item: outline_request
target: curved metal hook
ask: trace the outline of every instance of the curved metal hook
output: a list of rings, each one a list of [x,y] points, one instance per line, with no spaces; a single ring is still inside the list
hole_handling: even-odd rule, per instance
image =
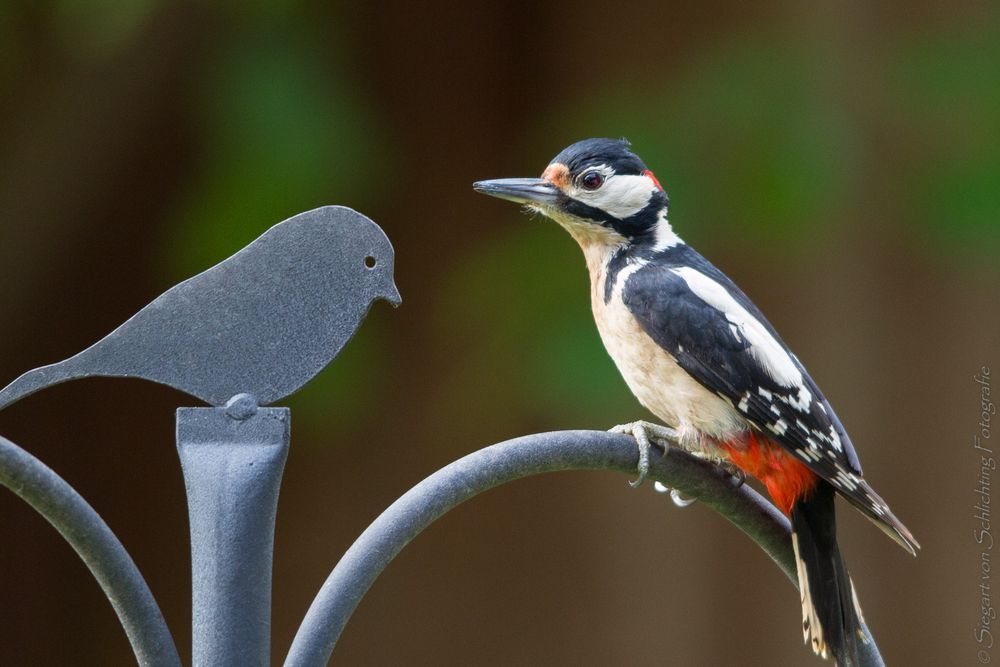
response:
[[[526,436],[499,443],[463,457],[423,480],[386,509],[359,537],[336,565],[311,605],[293,641],[284,667],[319,667],[326,665],[346,624],[368,589],[393,558],[416,536],[453,507],[498,485],[535,474],[576,469],[609,470],[633,475],[639,456],[632,437],[599,431],[561,431]],[[797,577],[791,545],[789,522],[778,510],[748,485],[734,488],[729,474],[674,447],[666,457],[653,447],[648,476],[711,507],[750,536],[797,586]],[[884,667],[877,647],[866,626],[868,642],[861,657],[861,667]]]
[[[10,441],[0,436],[0,482],[27,502],[56,528],[83,560],[106,594],[124,628],[140,665],[160,667],[180,667],[181,663],[175,644],[157,603],[135,564],[121,543],[96,511],[65,481],[39,460]]]

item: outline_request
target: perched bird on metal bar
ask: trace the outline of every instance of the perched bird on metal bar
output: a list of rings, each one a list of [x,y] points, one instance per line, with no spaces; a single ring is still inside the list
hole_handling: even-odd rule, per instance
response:
[[[370,219],[346,207],[328,206],[299,214],[278,224],[237,253],[213,267],[169,289],[105,337],[71,358],[25,373],[0,391],[0,408],[47,387],[73,379],[96,376],[138,377],[173,387],[220,407],[236,394],[248,393],[261,405],[268,405],[296,391],[329,363],[353,335],[375,300],[384,299],[398,306],[401,298],[393,280],[393,248],[382,230]]]
[[[779,508],[790,517],[802,604],[804,638],[821,657],[832,656],[843,667],[857,664],[858,647],[864,640],[861,608],[837,545],[834,506],[837,492],[913,555],[920,545],[865,480],[853,445],[836,414],[806,370],[755,305],[730,279],[677,236],[668,220],[668,196],[658,180],[624,140],[588,139],[569,146],[555,157],[539,178],[496,179],[474,183],[476,191],[522,204],[549,217],[564,227],[582,248],[591,279],[591,304],[601,339],[629,387],[643,405],[674,429],[683,447],[734,466],[762,482]],[[617,429],[633,434],[640,448],[640,481],[645,475],[650,441],[665,438],[662,427],[640,421]]]

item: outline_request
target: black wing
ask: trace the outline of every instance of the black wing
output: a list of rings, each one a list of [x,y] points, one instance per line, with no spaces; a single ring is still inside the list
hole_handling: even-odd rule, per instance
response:
[[[689,246],[679,245],[661,254],[628,277],[621,293],[626,306],[648,335],[675,358],[680,366],[704,387],[728,400],[750,423],[796,455],[911,553],[916,541],[861,476],[862,472],[852,443],[825,397],[761,312],[731,280]]]
[[[836,477],[837,465],[859,476],[861,469],[851,442],[829,404],[813,381],[761,313],[728,278],[689,247],[683,246],[686,252],[674,261],[658,261],[634,272],[625,283],[621,297],[645,331],[703,386],[729,400],[751,423],[793,452],[797,452],[819,474],[825,477]],[[695,292],[689,282],[696,271],[704,288],[713,288],[720,298],[707,300]],[[762,336],[770,336],[768,348],[759,344]]]

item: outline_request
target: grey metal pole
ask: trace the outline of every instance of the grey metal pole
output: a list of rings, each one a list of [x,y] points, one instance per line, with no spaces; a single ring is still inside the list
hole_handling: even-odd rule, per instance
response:
[[[225,408],[182,408],[177,410],[177,444],[184,476],[188,502],[192,548],[193,628],[193,665],[215,667],[247,667],[269,665],[272,561],[274,528],[279,488],[288,450],[290,414],[288,408],[258,408],[254,398],[243,393],[231,399]]]

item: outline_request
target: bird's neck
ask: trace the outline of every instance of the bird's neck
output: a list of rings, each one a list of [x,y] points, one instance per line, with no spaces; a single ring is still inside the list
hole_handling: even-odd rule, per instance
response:
[[[649,234],[629,240],[612,231],[602,231],[591,225],[575,227],[564,225],[578,243],[583,251],[591,281],[592,296],[593,300],[606,302],[616,287],[632,273],[668,251],[684,244],[672,229],[664,211]]]
[[[629,240],[611,228],[582,221],[571,215],[549,214],[559,225],[565,229],[578,244],[583,252],[592,281],[602,271],[610,256],[621,249],[629,245]]]
[[[635,240],[632,245],[636,247],[636,252],[641,253],[645,251],[661,252],[683,243],[679,236],[675,233],[668,219],[668,210],[664,207],[659,213],[656,222],[653,226],[650,234]]]
[[[658,214],[655,222],[646,233],[629,238],[610,227],[584,222],[573,217],[554,214],[549,215],[572,236],[583,252],[590,277],[593,299],[603,300],[608,297],[608,291],[616,282],[622,269],[631,266],[630,272],[655,259],[656,255],[684,243],[673,230],[664,207]]]

